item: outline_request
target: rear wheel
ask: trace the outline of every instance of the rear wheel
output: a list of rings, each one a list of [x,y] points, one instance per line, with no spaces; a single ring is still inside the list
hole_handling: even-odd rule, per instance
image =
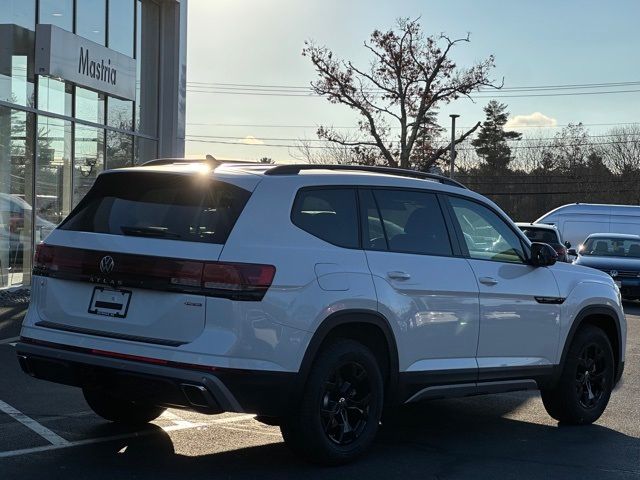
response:
[[[113,422],[134,425],[142,425],[158,418],[166,409],[162,407],[138,404],[131,401],[122,399],[114,396],[107,391],[103,389],[84,387],[83,392],[86,401],[89,406],[96,414],[105,419]]]
[[[590,424],[597,420],[603,413],[608,403],[613,386],[615,365],[612,348],[607,336],[601,329],[591,325],[587,325],[578,331],[570,346],[558,384],[552,389],[546,389],[541,392],[543,403],[550,416],[563,423],[572,424]]]
[[[332,465],[343,464],[353,460],[367,451],[374,439],[377,432],[382,410],[384,391],[381,371],[375,357],[370,350],[359,342],[340,338],[323,349],[314,363],[297,411],[282,420],[281,431],[287,445],[295,452],[311,462]]]

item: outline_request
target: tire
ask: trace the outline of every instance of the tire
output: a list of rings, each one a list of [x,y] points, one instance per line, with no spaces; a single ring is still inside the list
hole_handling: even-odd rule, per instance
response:
[[[569,348],[558,382],[554,388],[541,390],[541,395],[544,406],[549,415],[563,424],[578,425],[590,424],[594,422],[602,415],[609,401],[615,378],[615,367],[612,347],[607,336],[600,328],[590,325],[586,325],[578,330]]]
[[[142,405],[120,398],[114,396],[104,389],[90,388],[85,387],[83,390],[84,398],[91,409],[99,416],[109,421],[130,425],[142,425],[148,423],[158,418],[167,408],[148,405]]]
[[[375,438],[382,412],[384,396],[384,387],[380,367],[373,353],[361,343],[346,339],[338,339],[321,350],[314,362],[298,407],[292,414],[282,419],[281,432],[288,447],[298,455],[310,462],[325,465],[338,465],[351,462],[366,452],[371,446]]]

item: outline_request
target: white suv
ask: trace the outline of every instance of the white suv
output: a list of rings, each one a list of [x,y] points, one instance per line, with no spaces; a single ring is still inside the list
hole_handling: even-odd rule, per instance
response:
[[[81,387],[90,408],[107,420],[132,423],[150,422],[168,407],[186,408],[206,413],[253,412],[265,423],[279,425],[289,447],[312,461],[331,464],[347,462],[366,451],[373,442],[384,407],[444,397],[539,389],[550,416],[567,424],[593,423],[602,413],[625,364],[626,323],[618,290],[609,275],[592,269],[555,262],[555,253],[547,244],[532,244],[495,204],[447,178],[410,171],[370,167],[193,163],[179,160],[158,160],[141,167],[104,172],[84,199],[36,251],[31,302],[17,349],[22,368],[34,377]]]

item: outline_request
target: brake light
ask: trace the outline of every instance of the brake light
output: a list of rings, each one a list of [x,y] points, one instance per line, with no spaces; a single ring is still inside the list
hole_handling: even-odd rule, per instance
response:
[[[218,262],[206,262],[184,259],[163,258],[150,256],[129,254],[120,254],[40,244],[36,250],[33,272],[36,275],[102,284],[118,287],[131,287],[161,290],[177,291],[240,300],[261,301],[273,281],[276,269],[272,265]],[[103,261],[106,257],[111,257],[112,261],[111,269],[105,268]]]
[[[272,283],[275,273],[275,267],[270,265],[246,264],[220,263],[210,263],[205,264],[203,278],[203,287],[211,289],[243,290],[248,288],[255,289],[268,288]]]

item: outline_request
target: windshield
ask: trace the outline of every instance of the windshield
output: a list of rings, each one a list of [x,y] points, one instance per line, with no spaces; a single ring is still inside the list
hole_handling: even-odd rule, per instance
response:
[[[552,243],[556,244],[560,243],[558,237],[557,232],[550,229],[530,227],[520,227],[523,232],[531,242]]]
[[[592,238],[588,238],[580,250],[581,255],[601,256],[624,257],[640,258],[640,239],[627,239],[611,237],[596,237]]]

